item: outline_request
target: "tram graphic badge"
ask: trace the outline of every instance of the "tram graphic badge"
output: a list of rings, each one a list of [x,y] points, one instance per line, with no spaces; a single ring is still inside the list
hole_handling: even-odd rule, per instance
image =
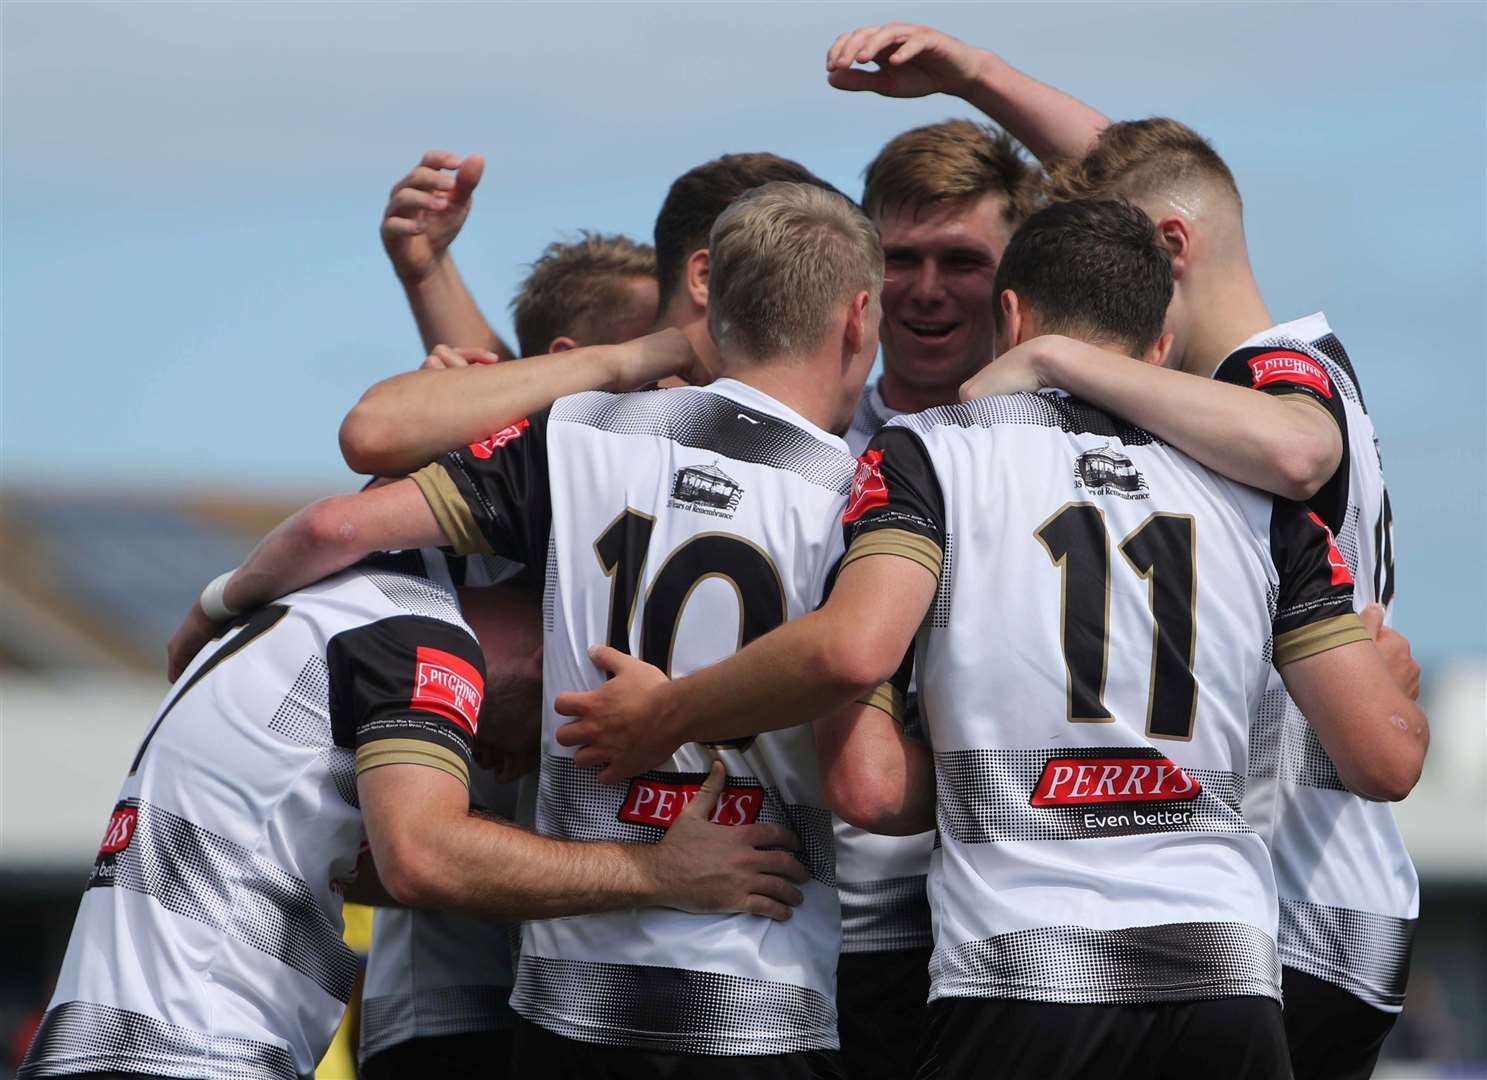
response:
[[[689,466],[679,469],[674,476],[668,505],[673,508],[682,509],[717,517],[732,518],[744,489],[734,480],[720,470],[715,462],[709,466]]]
[[[1075,461],[1075,485],[1084,488],[1093,494],[1107,494],[1130,500],[1148,499],[1149,495],[1147,483],[1128,457],[1108,445],[1081,453]]]

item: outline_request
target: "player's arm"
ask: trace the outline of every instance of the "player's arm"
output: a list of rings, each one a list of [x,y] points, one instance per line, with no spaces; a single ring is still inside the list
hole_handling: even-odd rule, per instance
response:
[[[874,440],[859,465],[853,500],[844,520],[849,542],[839,575],[824,605],[757,639],[730,658],[676,680],[668,680],[657,669],[602,645],[590,650],[597,665],[617,676],[593,691],[559,695],[555,711],[576,718],[556,732],[558,743],[577,747],[576,764],[603,768],[601,780],[615,780],[656,766],[685,742],[724,740],[789,727],[826,716],[880,686],[896,672],[934,596],[942,555],[943,519],[938,486],[921,443],[904,428],[889,427]]]
[[[446,151],[428,151],[417,166],[393,186],[380,228],[383,245],[408,299],[426,351],[431,351],[439,344],[488,350],[508,359],[515,355],[493,330],[467,288],[448,249],[469,215],[473,193],[483,174],[484,159],[476,154],[463,158]]]
[[[1082,157],[1110,120],[1088,105],[1013,68],[993,52],[975,47],[929,27],[898,23],[860,28],[840,35],[829,50],[827,60],[828,82],[840,90],[875,92],[889,97],[919,97],[938,92],[961,97],[1008,131],[1042,161],[1063,157]],[[853,63],[877,62],[876,71],[853,69]]]
[[[872,832],[890,835],[914,835],[934,827],[936,798],[935,772],[931,752],[925,744],[906,735],[899,719],[879,705],[858,702],[815,722],[814,731],[819,767],[827,801],[832,811],[848,823]]]
[[[1026,341],[996,359],[961,387],[962,400],[1054,386],[1151,432],[1208,467],[1235,480],[1292,500],[1310,499],[1334,476],[1343,457],[1343,436],[1334,401],[1292,384],[1267,384],[1283,393],[1258,392],[1252,387],[1172,370],[1060,335],[1045,335]]]
[[[1301,506],[1278,501],[1272,520],[1272,550],[1282,577],[1273,634],[1273,660],[1290,692],[1349,789],[1368,800],[1395,801],[1406,797],[1419,779],[1429,741],[1429,721],[1391,672],[1370,631],[1352,610],[1352,577],[1325,524]]]
[[[646,906],[668,906],[696,912],[740,911],[785,920],[802,897],[795,885],[807,876],[803,865],[786,851],[762,849],[798,846],[793,833],[779,825],[721,826],[708,821],[726,777],[721,763],[715,763],[706,783],[659,843],[652,845],[560,841],[538,835],[506,823],[469,814],[466,786],[447,773],[414,764],[389,765],[362,773],[358,782],[360,803],[379,874],[390,896],[406,906],[456,910],[489,917],[544,918]]]
[[[589,390],[631,390],[673,375],[704,382],[696,356],[682,331],[669,329],[619,345],[590,346],[509,363],[473,365],[449,370],[421,370],[398,375],[372,386],[346,417],[339,432],[343,457],[354,471],[372,475],[403,475],[424,465],[454,447],[477,443],[545,408],[563,396]]]

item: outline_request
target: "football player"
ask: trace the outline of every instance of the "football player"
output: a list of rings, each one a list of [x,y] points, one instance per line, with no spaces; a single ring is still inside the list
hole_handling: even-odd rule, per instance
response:
[[[595,660],[620,676],[597,690],[556,701],[558,711],[580,717],[557,737],[607,776],[634,770],[681,740],[768,728],[786,711],[820,715],[894,671],[917,632],[919,687],[933,754],[894,725],[897,695],[879,693],[816,729],[829,797],[844,818],[885,832],[910,831],[938,818],[941,840],[929,877],[936,936],[924,1078],[1190,1072],[1255,1078],[1284,1075],[1289,1067],[1281,1010],[1275,885],[1265,844],[1241,813],[1252,722],[1261,711],[1272,664],[1305,708],[1342,781],[1365,799],[1402,799],[1417,780],[1429,734],[1425,718],[1391,677],[1352,606],[1352,576],[1327,527],[1304,506],[1222,479],[1155,437],[1059,391],[982,399],[889,422],[862,457],[845,521],[849,549],[827,604],[714,666],[673,681],[637,660],[600,648]],[[997,276],[1002,351],[1057,333],[1159,365],[1169,342],[1162,330],[1174,273],[1149,217],[1125,202],[1072,201],[1035,213],[1011,241]]]
[[[1356,581],[1355,604],[1380,604],[1386,621],[1393,613],[1393,522],[1376,436],[1350,356],[1322,313],[1279,322],[1269,312],[1256,283],[1245,243],[1242,200],[1231,172],[1204,139],[1177,121],[1157,119],[1115,124],[1091,108],[1018,72],[996,56],[924,27],[897,25],[865,28],[839,39],[830,61],[834,83],[891,94],[961,93],[1053,165],[1052,198],[1125,197],[1150,214],[1174,260],[1175,294],[1166,325],[1175,338],[1168,364],[1193,378],[1111,358],[1078,343],[1052,338],[982,371],[966,388],[966,397],[1057,385],[1152,431],[1221,473],[1294,498],[1305,498],[1334,533]],[[1277,676],[1268,691],[1246,799],[1246,817],[1269,840],[1281,897],[1280,949],[1285,968],[1287,1026],[1294,1070],[1301,1079],[1367,1077],[1403,1003],[1418,902],[1418,879],[1389,807],[1351,796]],[[1261,390],[1287,411],[1253,412],[1253,395],[1221,395],[1211,379]],[[1418,670],[1406,653],[1401,662],[1418,691]],[[877,71],[852,69],[854,61],[879,61]]]
[[[359,962],[342,940],[342,896],[359,888],[403,903],[488,916],[546,916],[659,904],[711,910],[756,908],[782,917],[799,895],[789,881],[805,877],[793,857],[770,849],[794,840],[775,824],[730,830],[706,821],[723,783],[718,769],[698,807],[658,844],[569,843],[469,813],[470,756],[485,691],[483,655],[465,620],[442,558],[411,551],[375,558],[224,624],[171,690],[139,746],[100,845],[51,1002],[18,1075],[29,1078],[65,1076],[245,1076],[291,1080],[310,1075],[331,1041],[358,973]],[[376,875],[366,872],[366,852],[375,858]]]
[[[727,762],[730,778],[716,820],[790,822],[801,835],[805,901],[782,935],[757,920],[686,920],[646,907],[608,918],[535,922],[526,928],[512,1006],[528,1021],[518,1029],[515,1071],[601,1072],[611,1075],[836,1076],[835,966],[840,942],[830,820],[821,796],[809,728],[682,749],[662,768],[625,787],[602,786],[553,741],[552,696],[599,681],[586,647],[595,636],[680,672],[715,659],[818,603],[841,541],[833,522],[844,506],[855,462],[835,431],[846,429],[877,348],[882,255],[876,231],[847,200],[816,185],[774,182],[738,198],[703,239],[708,275],[707,317],[726,376],[710,385],[639,394],[577,393],[386,488],[317,503],[272,533],[224,587],[227,605],[253,606],[376,549],[450,543],[461,553],[491,551],[527,565],[545,565],[544,743],[537,826],[565,838],[660,839],[715,757]],[[505,403],[563,386],[570,371],[612,370],[605,384],[642,385],[695,364],[684,335],[670,331],[627,345],[595,348],[583,354],[398,378],[424,395],[434,418],[494,385]]]

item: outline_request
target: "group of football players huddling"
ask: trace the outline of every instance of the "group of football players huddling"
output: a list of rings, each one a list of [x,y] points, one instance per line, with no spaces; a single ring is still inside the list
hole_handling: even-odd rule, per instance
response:
[[[725,154],[676,178],[657,215],[653,247],[595,232],[546,249],[513,303],[521,360],[482,317],[448,250],[468,216],[484,160],[432,151],[394,187],[380,228],[429,354],[422,367],[373,385],[341,424],[341,450],[368,486],[305,506],[205,590],[168,647],[171,690],[140,742],[101,843],[51,1003],[19,1076],[302,1078],[312,1075],[357,988],[362,963],[341,939],[343,901],[378,905],[361,1000],[361,1076],[379,1078],[1367,1077],[1402,1005],[1419,889],[1388,807],[1418,781],[1429,737],[1408,642],[1386,626],[1393,593],[1392,521],[1375,435],[1351,361],[1322,313],[1276,323],[1252,275],[1235,178],[1208,141],[1172,118],[1116,122],[974,47],[927,27],[894,23],[841,34],[826,56],[830,86],[894,97],[958,96],[995,123],[949,120],[898,134],[868,164],[860,205],[794,162],[766,153]]]

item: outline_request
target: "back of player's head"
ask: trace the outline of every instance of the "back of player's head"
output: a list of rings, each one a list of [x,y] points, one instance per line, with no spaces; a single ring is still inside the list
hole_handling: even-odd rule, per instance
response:
[[[1231,196],[1236,206],[1242,205],[1233,174],[1208,141],[1187,126],[1171,118],[1156,117],[1150,119],[1113,123],[1106,128],[1083,158],[1054,163],[1049,169],[1048,194],[1053,200],[1126,198],[1143,204],[1154,198],[1167,198],[1203,186],[1215,188]]]
[[[915,214],[923,208],[969,202],[989,194],[1005,197],[1002,213],[1008,225],[1014,227],[1033,211],[1038,192],[1038,171],[1022,156],[1018,143],[998,128],[959,118],[917,128],[902,133],[887,143],[866,169],[863,207],[874,220],[906,210]]]
[[[511,305],[521,354],[528,357],[545,353],[556,338],[567,336],[584,345],[615,343],[623,338],[617,327],[634,323],[629,317],[638,300],[635,281],[656,278],[655,250],[621,235],[584,231],[576,241],[550,243],[535,262]]]
[[[796,162],[768,153],[727,154],[691,169],[673,182],[658,214],[654,228],[654,244],[657,258],[660,306],[664,311],[682,280],[686,261],[693,252],[708,246],[709,233],[718,217],[733,201],[745,192],[770,182],[785,181],[810,184],[832,191],[837,190]]]
[[[709,319],[711,333],[725,353],[756,359],[808,351],[823,340],[840,307],[865,290],[874,306],[882,286],[885,256],[876,230],[863,213],[840,193],[807,183],[773,182],[744,194],[719,216],[710,234]]]
[[[1143,211],[1122,200],[1086,200],[1056,203],[1033,214],[1013,235],[995,276],[997,297],[1010,289],[1024,308],[1034,314],[1038,331],[1124,346],[1133,357],[1147,353],[1160,338],[1174,286],[1170,258],[1158,244],[1154,223]],[[1006,317],[999,304],[998,319]]]

